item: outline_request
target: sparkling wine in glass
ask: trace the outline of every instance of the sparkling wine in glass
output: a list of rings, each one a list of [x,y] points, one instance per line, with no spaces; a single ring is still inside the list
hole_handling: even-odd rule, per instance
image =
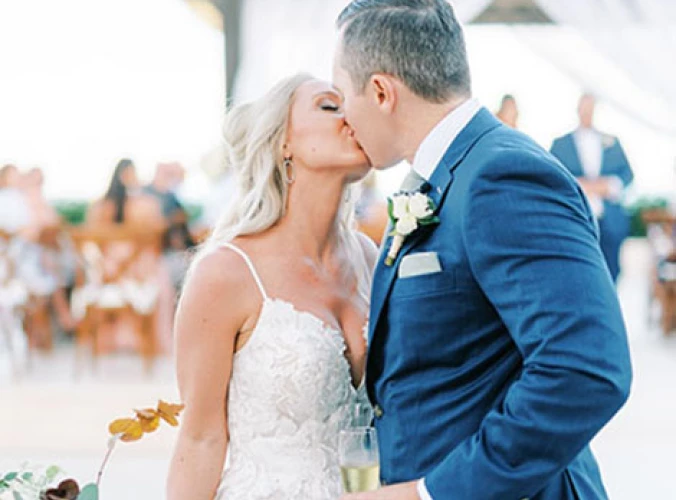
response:
[[[376,432],[373,427],[353,427],[341,431],[339,435],[339,459],[343,488],[346,493],[372,491],[379,488],[379,459]]]

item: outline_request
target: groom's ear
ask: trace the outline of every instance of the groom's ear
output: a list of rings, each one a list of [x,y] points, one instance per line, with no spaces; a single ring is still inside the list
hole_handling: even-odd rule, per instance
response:
[[[397,88],[391,75],[375,73],[371,77],[368,84],[368,89],[375,105],[383,111],[387,113],[392,113],[396,106],[397,98]]]

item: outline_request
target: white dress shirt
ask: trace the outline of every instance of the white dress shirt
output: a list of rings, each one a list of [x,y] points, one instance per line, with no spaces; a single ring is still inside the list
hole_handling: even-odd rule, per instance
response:
[[[585,177],[592,179],[597,179],[600,175],[602,167],[603,147],[601,134],[596,130],[592,128],[579,128],[573,133],[574,140],[580,159]]]
[[[587,128],[579,127],[573,134],[574,141],[582,167],[583,173],[583,177],[590,179],[596,179],[601,177],[601,171],[603,166],[604,142],[604,135],[600,132],[593,128]],[[609,176],[609,194],[608,198],[619,203],[621,199],[624,186],[622,180],[616,176]],[[602,218],[604,211],[604,200],[599,196],[587,194],[588,201],[593,212],[597,218]]]
[[[439,122],[423,140],[415,155],[412,167],[415,172],[428,181],[447,150],[460,133],[481,109],[481,105],[477,99],[470,98],[451,112]],[[422,500],[433,500],[427,489],[424,478],[418,481],[417,486],[418,494]]]
[[[420,176],[427,180],[431,178],[433,172],[447,150],[459,134],[468,124],[481,108],[481,105],[477,99],[470,98],[452,111],[437,124],[424,139],[418,149],[415,155],[412,167]]]

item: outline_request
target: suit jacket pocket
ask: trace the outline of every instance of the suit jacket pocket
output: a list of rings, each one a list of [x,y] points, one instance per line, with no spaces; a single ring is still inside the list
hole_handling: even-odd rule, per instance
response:
[[[392,299],[411,297],[421,297],[440,294],[453,289],[455,285],[454,272],[445,270],[436,273],[426,274],[403,278],[396,278],[392,292]]]

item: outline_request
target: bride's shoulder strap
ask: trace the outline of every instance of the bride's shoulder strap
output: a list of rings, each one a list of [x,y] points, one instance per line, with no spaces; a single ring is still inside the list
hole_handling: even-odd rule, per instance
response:
[[[257,272],[253,263],[249,257],[243,250],[231,243],[225,243],[223,246],[230,249],[236,253],[240,255],[247,265],[264,299],[268,298],[267,294],[260,278]]]

